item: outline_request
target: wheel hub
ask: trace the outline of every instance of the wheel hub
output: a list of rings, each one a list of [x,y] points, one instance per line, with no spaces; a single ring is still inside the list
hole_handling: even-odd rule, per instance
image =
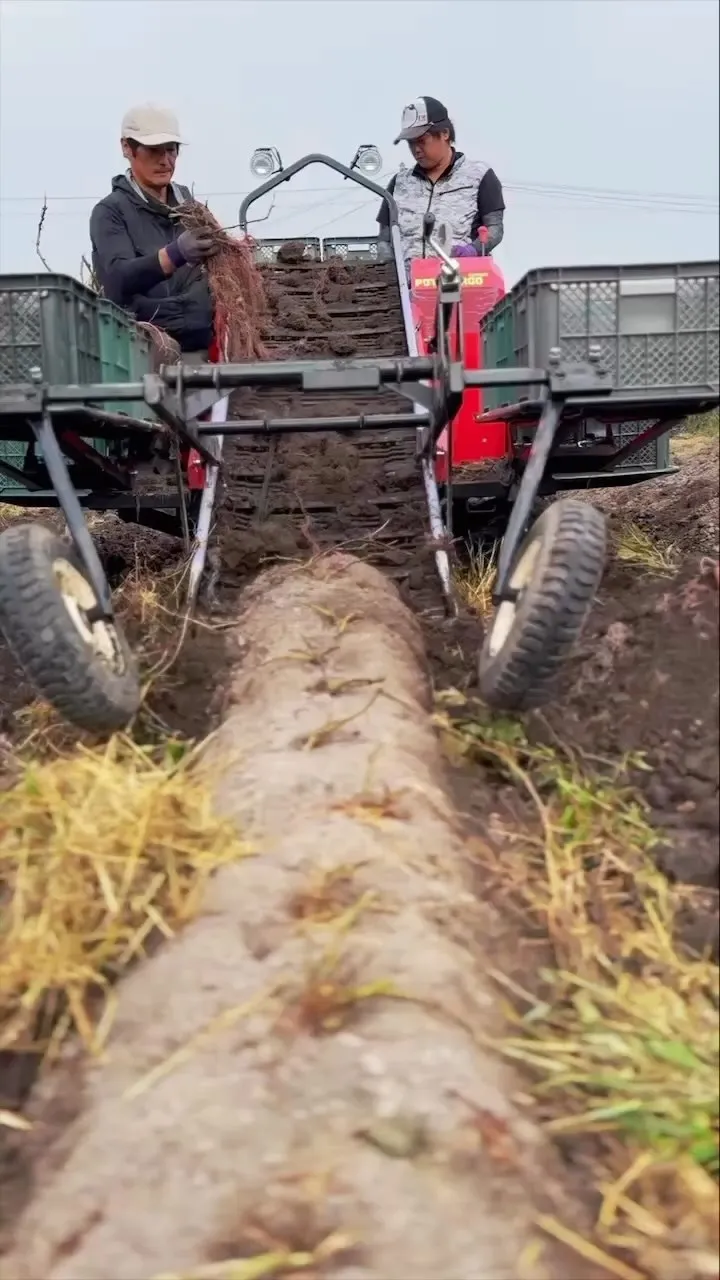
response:
[[[97,605],[94,591],[84,575],[66,559],[56,559],[53,564],[53,570],[63,603],[79,635],[96,656],[118,673],[123,672],[124,664],[114,625],[102,619],[90,621],[90,616]]]
[[[523,592],[532,578],[540,548],[539,541],[532,541],[521,555],[510,578],[509,586],[516,594],[514,600],[501,602],[494,615],[488,640],[489,655],[494,658],[502,649],[507,641],[513,626],[518,608],[521,602]]]

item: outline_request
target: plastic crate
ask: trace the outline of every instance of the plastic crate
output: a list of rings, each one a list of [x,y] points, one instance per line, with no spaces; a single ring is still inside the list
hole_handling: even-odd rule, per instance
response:
[[[550,350],[557,347],[565,360],[584,361],[595,347],[616,388],[637,391],[645,389],[685,390],[718,382],[720,265],[716,261],[667,265],[604,267],[547,268],[529,272],[481,323],[485,368],[496,369],[516,366],[547,367]],[[666,435],[627,460],[627,467],[655,468],[669,466],[669,439]],[[502,387],[484,392],[484,404],[487,409],[539,395],[540,388]],[[646,423],[626,422],[619,429],[622,444],[646,428]]]
[[[323,258],[339,257],[346,261],[377,262],[378,246],[378,237],[358,237],[328,238],[323,239]]]
[[[45,382],[60,384],[100,381],[101,372],[98,317],[99,298],[90,290],[72,278],[48,273],[44,275],[0,276],[0,384],[29,382],[32,369],[39,369]]]
[[[256,262],[261,265],[270,264],[276,262],[278,250],[284,245],[291,243],[303,243],[305,247],[303,256],[310,260],[316,260],[322,258],[322,243],[319,237],[302,237],[298,236],[268,239],[259,239],[254,241],[254,254]]]
[[[97,295],[71,277],[49,273],[40,275],[0,275],[0,384],[29,382],[37,369],[45,381],[56,384],[101,381],[101,369]],[[28,446],[16,442],[1,442],[0,459],[21,467]],[[19,490],[14,482],[0,474],[0,491]]]
[[[58,385],[139,380],[150,367],[150,345],[128,314],[72,278],[48,273],[44,275],[0,276],[0,383],[27,383],[38,369],[44,381]],[[22,468],[28,445],[21,442],[0,442],[0,460]],[[149,413],[145,401],[106,402],[105,407],[112,411],[147,417]],[[0,492],[19,491],[14,481],[0,474]],[[105,454],[110,451],[109,442],[88,436],[94,447]]]
[[[151,368],[150,341],[137,327],[133,319],[123,310],[105,299],[99,299],[99,342],[101,365],[101,381],[110,383],[139,381]],[[152,417],[144,400],[132,401],[103,402],[103,407],[110,411],[141,417]]]

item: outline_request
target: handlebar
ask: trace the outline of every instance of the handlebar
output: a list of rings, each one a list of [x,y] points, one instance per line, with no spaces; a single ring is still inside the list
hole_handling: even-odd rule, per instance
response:
[[[303,157],[278,173],[273,175],[263,184],[249,193],[240,206],[238,222],[241,230],[246,232],[248,223],[247,212],[251,205],[281,184],[290,180],[296,173],[313,164],[322,164],[377,195],[387,206],[390,227],[398,224],[398,209],[393,197],[387,190],[360,173],[321,153],[312,153]]]

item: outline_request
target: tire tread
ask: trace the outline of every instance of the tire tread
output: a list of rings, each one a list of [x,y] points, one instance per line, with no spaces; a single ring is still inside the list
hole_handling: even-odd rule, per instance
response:
[[[528,585],[504,649],[492,659],[484,645],[479,662],[480,691],[488,705],[500,710],[517,711],[534,709],[545,704],[550,698],[559,675],[581,633],[599,586],[604,568],[607,540],[605,519],[599,510],[586,503],[567,498],[556,503],[545,511],[529,534],[529,539],[540,537],[546,542],[539,580]]]
[[[117,674],[89,654],[66,612],[50,572],[52,561],[60,556],[73,561],[73,553],[59,536],[40,524],[29,523],[8,528],[0,536],[0,627],[13,654],[40,695],[54,705],[63,718],[89,732],[103,734],[125,728],[136,712],[140,701],[140,685],[131,656],[121,632],[116,628],[126,659],[125,671]]]

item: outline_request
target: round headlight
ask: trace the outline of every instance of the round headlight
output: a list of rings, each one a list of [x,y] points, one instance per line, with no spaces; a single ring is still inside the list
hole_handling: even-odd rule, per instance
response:
[[[373,145],[369,145],[360,148],[356,164],[357,169],[368,177],[372,177],[379,173],[382,167],[382,159],[379,150]]]
[[[281,165],[279,154],[274,148],[257,148],[250,159],[250,171],[256,178],[267,179],[275,173],[280,171]]]

